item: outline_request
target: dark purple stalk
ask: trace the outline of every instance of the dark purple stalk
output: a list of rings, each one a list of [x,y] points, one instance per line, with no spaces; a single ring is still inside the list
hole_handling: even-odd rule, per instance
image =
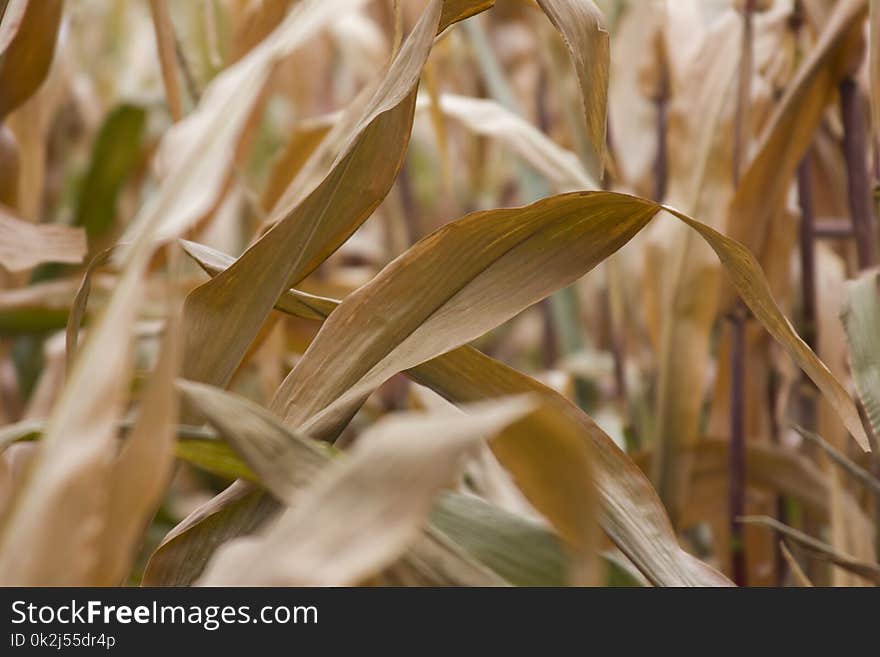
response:
[[[854,237],[852,226],[849,222],[843,222],[835,220],[815,220],[813,227],[813,237],[816,239],[851,239]]]
[[[860,270],[872,267],[876,262],[876,235],[875,222],[871,205],[871,188],[866,157],[866,130],[862,99],[856,81],[853,77],[847,77],[839,85],[841,112],[844,127],[843,150],[846,162],[848,198]]]
[[[551,304],[551,300],[548,296],[539,302],[542,320],[542,352],[543,366],[548,369],[554,367],[559,357],[559,337]],[[535,106],[538,127],[544,134],[549,134],[551,121],[546,101],[548,91],[548,78],[546,70],[541,66],[536,87],[535,98]]]
[[[817,347],[818,330],[817,313],[817,296],[815,254],[815,241],[819,235],[813,204],[812,185],[810,166],[810,151],[808,150],[798,167],[797,174],[798,201],[801,215],[799,230],[802,317],[801,334],[805,342],[815,351]],[[814,387],[811,381],[803,374],[800,388],[799,403],[802,420],[805,426],[815,430],[816,416],[816,404]],[[787,564],[780,551],[777,555],[779,582],[783,582]],[[786,515],[782,497],[777,502],[777,514],[781,522],[786,522]]]
[[[797,181],[798,199],[801,213],[800,232],[799,238],[802,292],[802,327],[801,334],[804,340],[812,349],[816,349],[817,316],[816,309],[815,254],[815,241],[817,234],[813,205],[810,170],[810,155],[809,150],[799,165],[797,173]]]
[[[745,586],[747,582],[744,535],[743,526],[738,519],[745,514],[746,482],[745,434],[745,368],[746,350],[745,331],[748,314],[743,301],[739,300],[736,308],[730,317],[731,327],[731,387],[729,471],[729,521],[731,536],[731,560],[733,580],[737,586]],[[754,10],[754,0],[746,0],[742,15],[743,25],[734,126],[734,147],[732,167],[732,175],[734,186],[738,184],[747,141],[747,121],[752,71],[753,34],[752,17]]]
[[[731,331],[731,411],[730,420],[731,442],[729,453],[729,516],[731,536],[731,559],[733,579],[736,586],[745,586],[747,582],[743,528],[739,520],[745,513],[746,484],[745,473],[745,340],[746,312],[740,300],[735,311],[730,315]]]

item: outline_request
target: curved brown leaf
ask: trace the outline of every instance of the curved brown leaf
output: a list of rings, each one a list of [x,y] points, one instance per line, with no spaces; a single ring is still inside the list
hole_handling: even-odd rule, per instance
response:
[[[6,6],[0,26],[0,122],[13,110],[30,97],[39,87],[47,75],[54,55],[55,45],[63,11],[63,0],[11,0]]]

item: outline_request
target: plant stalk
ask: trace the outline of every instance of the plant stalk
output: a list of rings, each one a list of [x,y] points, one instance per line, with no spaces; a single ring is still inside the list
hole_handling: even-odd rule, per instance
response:
[[[745,512],[746,490],[745,425],[745,374],[746,342],[745,335],[748,312],[741,298],[730,317],[731,327],[731,412],[730,421],[731,443],[729,453],[729,521],[731,536],[731,563],[733,579],[738,586],[745,586],[747,582],[744,531],[739,519]],[[752,18],[755,7],[755,0],[747,0],[743,7],[742,16],[743,25],[734,124],[734,146],[732,162],[732,175],[734,186],[738,185],[747,144],[747,121],[750,97],[753,62],[753,25]]]
[[[856,80],[852,77],[847,77],[839,85],[840,101],[844,132],[843,137],[843,151],[846,162],[848,197],[859,267],[863,270],[876,265],[876,235],[875,222],[871,205],[871,189],[866,158],[866,127],[861,97]]]
[[[739,519],[745,512],[746,482],[745,439],[745,332],[747,313],[741,301],[730,317],[731,329],[731,413],[730,417],[731,447],[729,451],[729,518],[731,537],[731,562],[733,579],[737,586],[745,586],[747,582],[743,527]]]
[[[654,184],[653,197],[658,203],[663,201],[666,193],[668,181],[668,110],[670,90],[669,72],[664,60],[661,64],[661,77],[658,92],[654,100],[656,113],[655,117],[656,151],[654,166]]]

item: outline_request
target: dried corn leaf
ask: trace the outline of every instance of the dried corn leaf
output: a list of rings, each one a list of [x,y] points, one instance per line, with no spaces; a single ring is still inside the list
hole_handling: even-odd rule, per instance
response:
[[[870,447],[855,404],[841,384],[796,332],[774,301],[768,284],[757,261],[750,251],[740,243],[697,221],[670,209],[672,213],[696,230],[709,244],[716,253],[724,266],[730,280],[742,299],[771,336],[779,343],[817,386],[852,436],[863,450],[870,451]]]
[[[575,154],[561,147],[530,123],[494,101],[446,93],[440,95],[439,106],[442,114],[457,121],[475,134],[492,137],[505,144],[538,171],[548,178],[559,191],[586,190],[596,189],[600,186],[586,171]],[[430,109],[434,106],[428,97],[419,97],[416,110]]]
[[[0,24],[0,122],[13,110],[35,93],[47,75],[54,55],[55,45],[63,12],[63,0],[11,0],[6,6]]]
[[[255,490],[238,483],[207,504],[204,513],[186,521],[166,538],[150,559],[145,582],[154,585],[175,585],[190,584],[200,576],[219,541],[250,533],[278,512],[281,507],[277,500],[295,503],[297,493],[307,486],[329,462],[333,448],[294,435],[284,428],[272,414],[247,400],[211,387],[192,383],[181,383],[188,398],[246,458],[259,475],[259,480],[274,494],[275,500],[262,490]],[[496,585],[500,582],[429,527],[385,575],[392,581],[406,584],[476,586]],[[258,478],[251,469],[234,456],[212,447],[206,453],[203,446],[195,453],[187,453],[189,462],[229,475],[238,473],[254,483]],[[207,541],[210,551],[203,548]]]
[[[391,376],[474,339],[561,287],[568,285],[618,249],[647,224],[662,206],[634,197],[607,192],[561,194],[522,208],[476,212],[451,223],[419,242],[343,302],[325,324],[276,395],[271,407],[289,424],[316,438],[335,437],[371,392]],[[663,208],[694,229],[715,251],[738,291],[755,316],[819,387],[860,446],[869,449],[854,403],[837,380],[795,332],[774,301],[757,261],[744,247],[711,228],[670,208]],[[465,309],[469,321],[461,321]]]
[[[849,347],[849,356],[855,385],[869,421],[875,435],[880,435],[880,345],[877,341],[880,336],[880,301],[878,297],[877,272],[872,270],[864,273],[856,279],[846,283],[847,294],[841,317],[845,328]]]
[[[602,178],[606,128],[610,58],[609,36],[603,16],[592,0],[537,0],[540,6],[559,33],[569,52],[579,83],[588,139],[591,150],[587,158],[587,170],[594,179],[598,180]]]
[[[197,509],[171,530],[151,556],[142,579],[142,586],[190,586],[201,574],[205,565],[220,545],[230,539],[253,532],[265,521],[268,515],[277,510],[277,502],[261,489],[257,489],[240,480]]]
[[[468,299],[466,269],[439,268],[448,274],[440,280],[433,262],[427,267],[428,258],[409,259],[413,252],[432,251],[439,261],[485,248],[468,229],[476,227],[503,235],[506,220],[514,236],[530,230],[537,236],[542,220],[552,227],[561,219],[551,211],[569,211],[573,228],[589,235],[590,217],[581,216],[578,211],[599,213],[593,219],[619,241],[618,231],[640,229],[661,206],[609,192],[554,196],[526,208],[475,213],[446,227],[418,244],[338,307],[280,390],[274,407],[288,411],[286,421],[316,435],[335,435],[373,388],[396,372],[419,365],[417,381],[428,366],[437,367],[438,359],[426,364],[426,360],[458,346],[521,310],[523,306],[540,298],[539,291],[518,284],[520,279],[496,264],[516,252],[491,244],[500,252],[497,263],[483,270],[473,262],[466,263],[487,288],[486,300],[465,302],[462,307],[498,312],[496,317],[469,314],[473,324],[465,324],[449,309],[447,321],[437,307],[452,308]],[[686,216],[672,212],[708,240],[757,317],[824,389],[836,394],[836,410],[844,417],[848,413],[857,418],[855,406],[834,378],[794,332],[773,301],[756,261],[742,246]],[[672,566],[674,575],[657,568],[648,554],[633,555],[646,547],[636,538],[624,534],[637,531],[623,513],[617,540],[631,545],[617,545],[632,559],[653,582],[688,581],[687,568]],[[653,526],[662,527],[668,522],[650,486],[637,475],[634,507],[653,515]],[[608,460],[599,471],[615,472],[623,468],[634,469],[629,462],[617,458],[610,440],[584,415],[587,430]],[[568,262],[559,268],[560,286],[578,276],[577,267],[588,267],[591,261],[580,245],[582,262]],[[356,336],[346,318],[355,306],[359,317],[369,317],[375,334],[371,336],[360,321]],[[548,243],[562,250],[577,243],[568,232],[557,244],[558,235],[548,230]],[[450,386],[441,393],[456,399],[455,381],[464,386],[462,373],[447,372]],[[667,523],[670,540],[667,567],[678,562],[680,551]],[[531,260],[543,275],[552,270],[546,261]],[[609,250],[608,236],[600,236],[593,248]],[[441,328],[440,335],[430,335],[423,327],[433,325]],[[474,351],[460,350],[453,353],[479,359]],[[602,495],[607,508],[611,499],[621,499],[622,495]],[[336,347],[346,343],[348,350],[344,359]],[[530,243],[523,241],[517,245],[524,254]],[[321,369],[321,378],[303,374]],[[407,303],[414,317],[400,310]],[[601,491],[607,474],[598,476]],[[541,258],[548,258],[548,251],[541,250]],[[501,294],[493,285],[508,289]],[[327,377],[329,370],[337,373],[337,377]],[[441,362],[447,363],[452,354],[447,354]],[[406,333],[407,322],[415,328]],[[426,384],[436,389],[436,381]]]
[[[296,6],[270,35],[238,62],[218,75],[204,92],[196,109],[165,133],[159,148],[166,172],[162,186],[141,209],[123,237],[123,242],[134,242],[146,232],[155,231],[153,239],[167,240],[183,233],[215,207],[230,175],[231,166],[252,114],[262,96],[263,89],[275,64],[325,27],[339,14],[362,5],[367,0],[305,0]],[[125,259],[124,250],[119,257],[119,263]]]
[[[569,410],[574,413],[593,446],[598,462],[594,467],[602,511],[602,526],[612,539],[636,564],[649,580],[659,585],[685,585],[697,583],[708,585],[727,584],[726,580],[717,573],[703,570],[679,548],[674,534],[660,502],[644,475],[598,426],[572,405]],[[409,376],[454,401],[465,403],[508,394],[534,392],[555,397],[555,392],[534,380],[499,363],[469,347],[461,347],[408,371]],[[303,293],[291,289],[279,301],[276,308],[313,319],[316,310],[326,318],[339,302],[322,298],[319,303],[301,301]],[[187,251],[212,275],[230,265],[234,259],[202,246],[187,243]],[[508,450],[509,457],[504,463],[508,468],[529,470],[528,460],[519,458]],[[492,445],[504,440],[503,434]],[[559,396],[560,403],[568,403]]]
[[[535,522],[498,508],[476,497],[445,493],[440,496],[431,513],[431,522],[434,527],[462,547],[476,559],[516,586],[564,586],[569,580],[568,571],[569,565],[563,545],[553,533]]]
[[[13,132],[6,125],[0,125],[0,204],[12,208],[16,208],[18,203],[20,168],[20,161],[17,143]]]
[[[656,247],[665,251],[662,261],[645,266],[653,279],[659,268],[661,315],[654,443],[660,446],[653,464],[652,478],[662,499],[675,521],[687,494],[691,464],[682,448],[695,442],[699,433],[699,419],[705,400],[695,387],[710,364],[710,342],[716,318],[721,280],[719,264],[710,248],[685,226],[675,227],[654,225],[655,233],[664,241]],[[687,60],[679,55],[674,62],[680,69],[670,109],[669,128],[670,170],[684,173],[669,177],[667,197],[668,203],[716,228],[723,223],[725,209],[734,189],[730,163],[733,155],[733,128],[739,43],[741,39],[741,17],[731,10],[707,30],[702,30],[698,46]],[[671,23],[667,30],[681,29],[681,24]],[[683,25],[690,22],[687,18],[677,17]]]
[[[78,348],[79,332],[86,311],[91,288],[92,278],[95,271],[109,261],[115,248],[111,247],[95,256],[91,261],[84,272],[82,280],[71,305],[65,332],[65,347],[66,371],[72,371],[73,366]]]
[[[81,262],[87,250],[85,233],[82,229],[50,224],[35,224],[21,220],[0,206],[0,265],[9,271],[16,272],[26,270],[46,262],[75,263]]]
[[[345,148],[321,183],[242,255],[233,266],[190,294],[185,305],[185,351],[184,374],[189,379],[223,384],[227,382],[263,323],[278,296],[291,285],[296,284],[342,244],[379,204],[388,192],[400,166],[409,139],[418,80],[436,34],[450,24],[490,5],[484,1],[469,2],[432,0],[399,52],[364,110]]]
[[[150,13],[153,21],[156,40],[156,45],[162,78],[169,110],[173,121],[179,121],[183,115],[182,102],[175,42],[176,40],[170,14],[167,0],[149,0]]]
[[[159,360],[152,374],[134,426],[113,466],[108,482],[109,494],[109,505],[99,561],[99,575],[96,585],[119,585],[129,572],[141,534],[151,520],[163,497],[170,477],[174,455],[173,448],[176,437],[177,393],[173,383],[180,361],[181,336],[179,330],[179,318],[172,315],[166,323],[166,335]]]
[[[87,585],[97,581],[100,556],[110,503],[108,482],[111,475],[116,428],[129,375],[130,334],[140,291],[143,260],[123,273],[108,305],[92,330],[62,393],[51,414],[35,465],[24,487],[19,491],[10,514],[0,531],[0,581],[8,585]],[[119,544],[118,549],[128,551],[131,546]]]
[[[451,478],[462,455],[473,448],[487,434],[492,434],[534,410],[533,402],[523,397],[473,407],[468,414],[411,414],[381,421],[360,437],[349,458],[332,464],[302,493],[296,506],[284,512],[268,531],[257,538],[238,539],[218,551],[200,581],[203,585],[270,584],[331,585],[359,583],[392,563],[416,537],[427,518],[433,498]]]
[[[527,207],[477,212],[450,223],[412,247],[337,307],[296,367],[284,381],[271,406],[288,424],[315,438],[334,437],[371,392],[392,375],[473,340],[558,289],[573,282],[619,248],[648,223],[660,207],[652,203],[629,196],[606,193],[573,193],[549,197]],[[316,384],[315,373],[334,372]],[[359,316],[358,331],[352,331],[351,320]]]
[[[745,169],[729,210],[727,229],[730,236],[744,244],[764,263],[765,246],[772,222],[782,220],[785,200],[798,165],[807,151],[840,79],[849,72],[853,48],[858,47],[867,7],[867,0],[843,0],[836,4],[816,46],[802,64],[763,133],[754,156]],[[729,290],[722,302],[722,309],[730,310],[735,299]]]

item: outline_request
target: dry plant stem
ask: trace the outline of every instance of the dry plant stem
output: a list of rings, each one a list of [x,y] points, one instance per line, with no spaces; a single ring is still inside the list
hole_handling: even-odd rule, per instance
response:
[[[153,22],[162,79],[164,84],[168,106],[172,118],[175,122],[181,119],[183,115],[177,67],[173,60],[177,44],[170,17],[167,0],[150,0],[149,4]]]
[[[663,61],[661,65],[661,77],[658,95],[654,100],[656,111],[656,152],[654,164],[654,189],[653,198],[658,202],[662,202],[666,193],[668,177],[668,146],[667,142],[668,122],[668,110],[670,90],[668,68]]]
[[[847,473],[864,485],[873,493],[880,498],[880,481],[872,474],[854,462],[843,453],[838,450],[819,435],[811,431],[795,425],[795,430],[805,439],[821,448],[829,457],[829,458]]]
[[[172,31],[172,37],[174,41],[175,52],[177,61],[183,76],[188,93],[193,104],[197,104],[200,100],[201,94],[199,87],[182,46],[176,35]]]
[[[880,584],[880,567],[875,563],[861,561],[849,555],[838,552],[831,546],[807,534],[767,516],[748,516],[740,518],[741,523],[758,525],[767,527],[792,540],[809,552],[818,557],[856,574],[875,583]]]
[[[836,220],[814,220],[813,235],[815,239],[851,239],[853,236],[852,226],[847,220],[846,224]]]
[[[729,512],[731,539],[731,560],[733,579],[737,586],[745,586],[747,582],[743,529],[739,519],[745,513],[745,498],[746,478],[744,420],[745,416],[745,330],[747,312],[741,302],[730,318],[732,335],[731,346],[731,414],[730,420],[731,438],[731,448],[729,452]]]
[[[739,586],[746,586],[747,580],[743,528],[737,519],[745,513],[746,482],[745,437],[744,433],[745,417],[745,329],[748,313],[741,299],[731,317],[731,415],[730,419],[731,447],[729,454],[729,520],[731,536],[731,563],[734,582]],[[752,71],[753,47],[753,35],[752,16],[754,9],[754,0],[747,0],[742,11],[743,26],[734,122],[734,145],[732,167],[732,175],[734,186],[738,185],[746,144],[746,131]]]
[[[746,0],[742,11],[743,24],[740,60],[738,75],[738,84],[734,122],[733,165],[734,182],[738,182],[745,154],[746,140],[746,127],[748,123],[748,110],[753,64],[753,16],[755,0]]]
[[[559,357],[559,338],[554,319],[551,298],[545,298],[539,303],[542,319],[542,363],[545,368],[549,369],[554,366]],[[539,71],[539,75],[535,95],[535,107],[538,128],[545,134],[549,134],[551,121],[545,98],[549,92],[549,82],[546,70],[542,65]]]
[[[214,71],[219,71],[223,66],[223,59],[220,50],[218,30],[218,22],[216,9],[214,5],[214,0],[206,0],[203,5],[203,15],[204,29],[206,38],[209,62]]]
[[[799,228],[799,241],[801,274],[802,336],[807,345],[815,351],[817,343],[817,305],[815,259],[816,224],[814,211],[810,167],[811,156],[809,149],[798,167],[797,180],[798,201],[801,217]],[[801,376],[800,392],[798,401],[803,423],[812,428],[816,427],[816,406],[815,387],[807,377]],[[778,516],[782,522],[786,522],[784,500],[780,497],[778,501]]]
[[[790,569],[794,579],[800,587],[813,587],[812,583],[786,545],[784,541],[780,540],[779,543],[779,549]]]
[[[396,55],[400,48],[403,38],[403,13],[400,0],[392,0],[393,31],[392,52],[392,58]]]
[[[848,197],[859,265],[863,270],[876,264],[876,235],[875,222],[871,208],[871,195],[865,151],[866,137],[865,123],[857,80],[849,76],[841,82],[839,86],[841,109],[844,130],[843,141],[843,148],[847,172]]]
[[[797,174],[797,180],[798,200],[801,213],[801,218],[799,239],[800,243],[801,286],[802,298],[802,327],[801,334],[805,342],[815,350],[817,339],[815,263],[815,251],[816,225],[813,206],[812,189],[810,170],[810,156],[809,151],[799,166]]]

